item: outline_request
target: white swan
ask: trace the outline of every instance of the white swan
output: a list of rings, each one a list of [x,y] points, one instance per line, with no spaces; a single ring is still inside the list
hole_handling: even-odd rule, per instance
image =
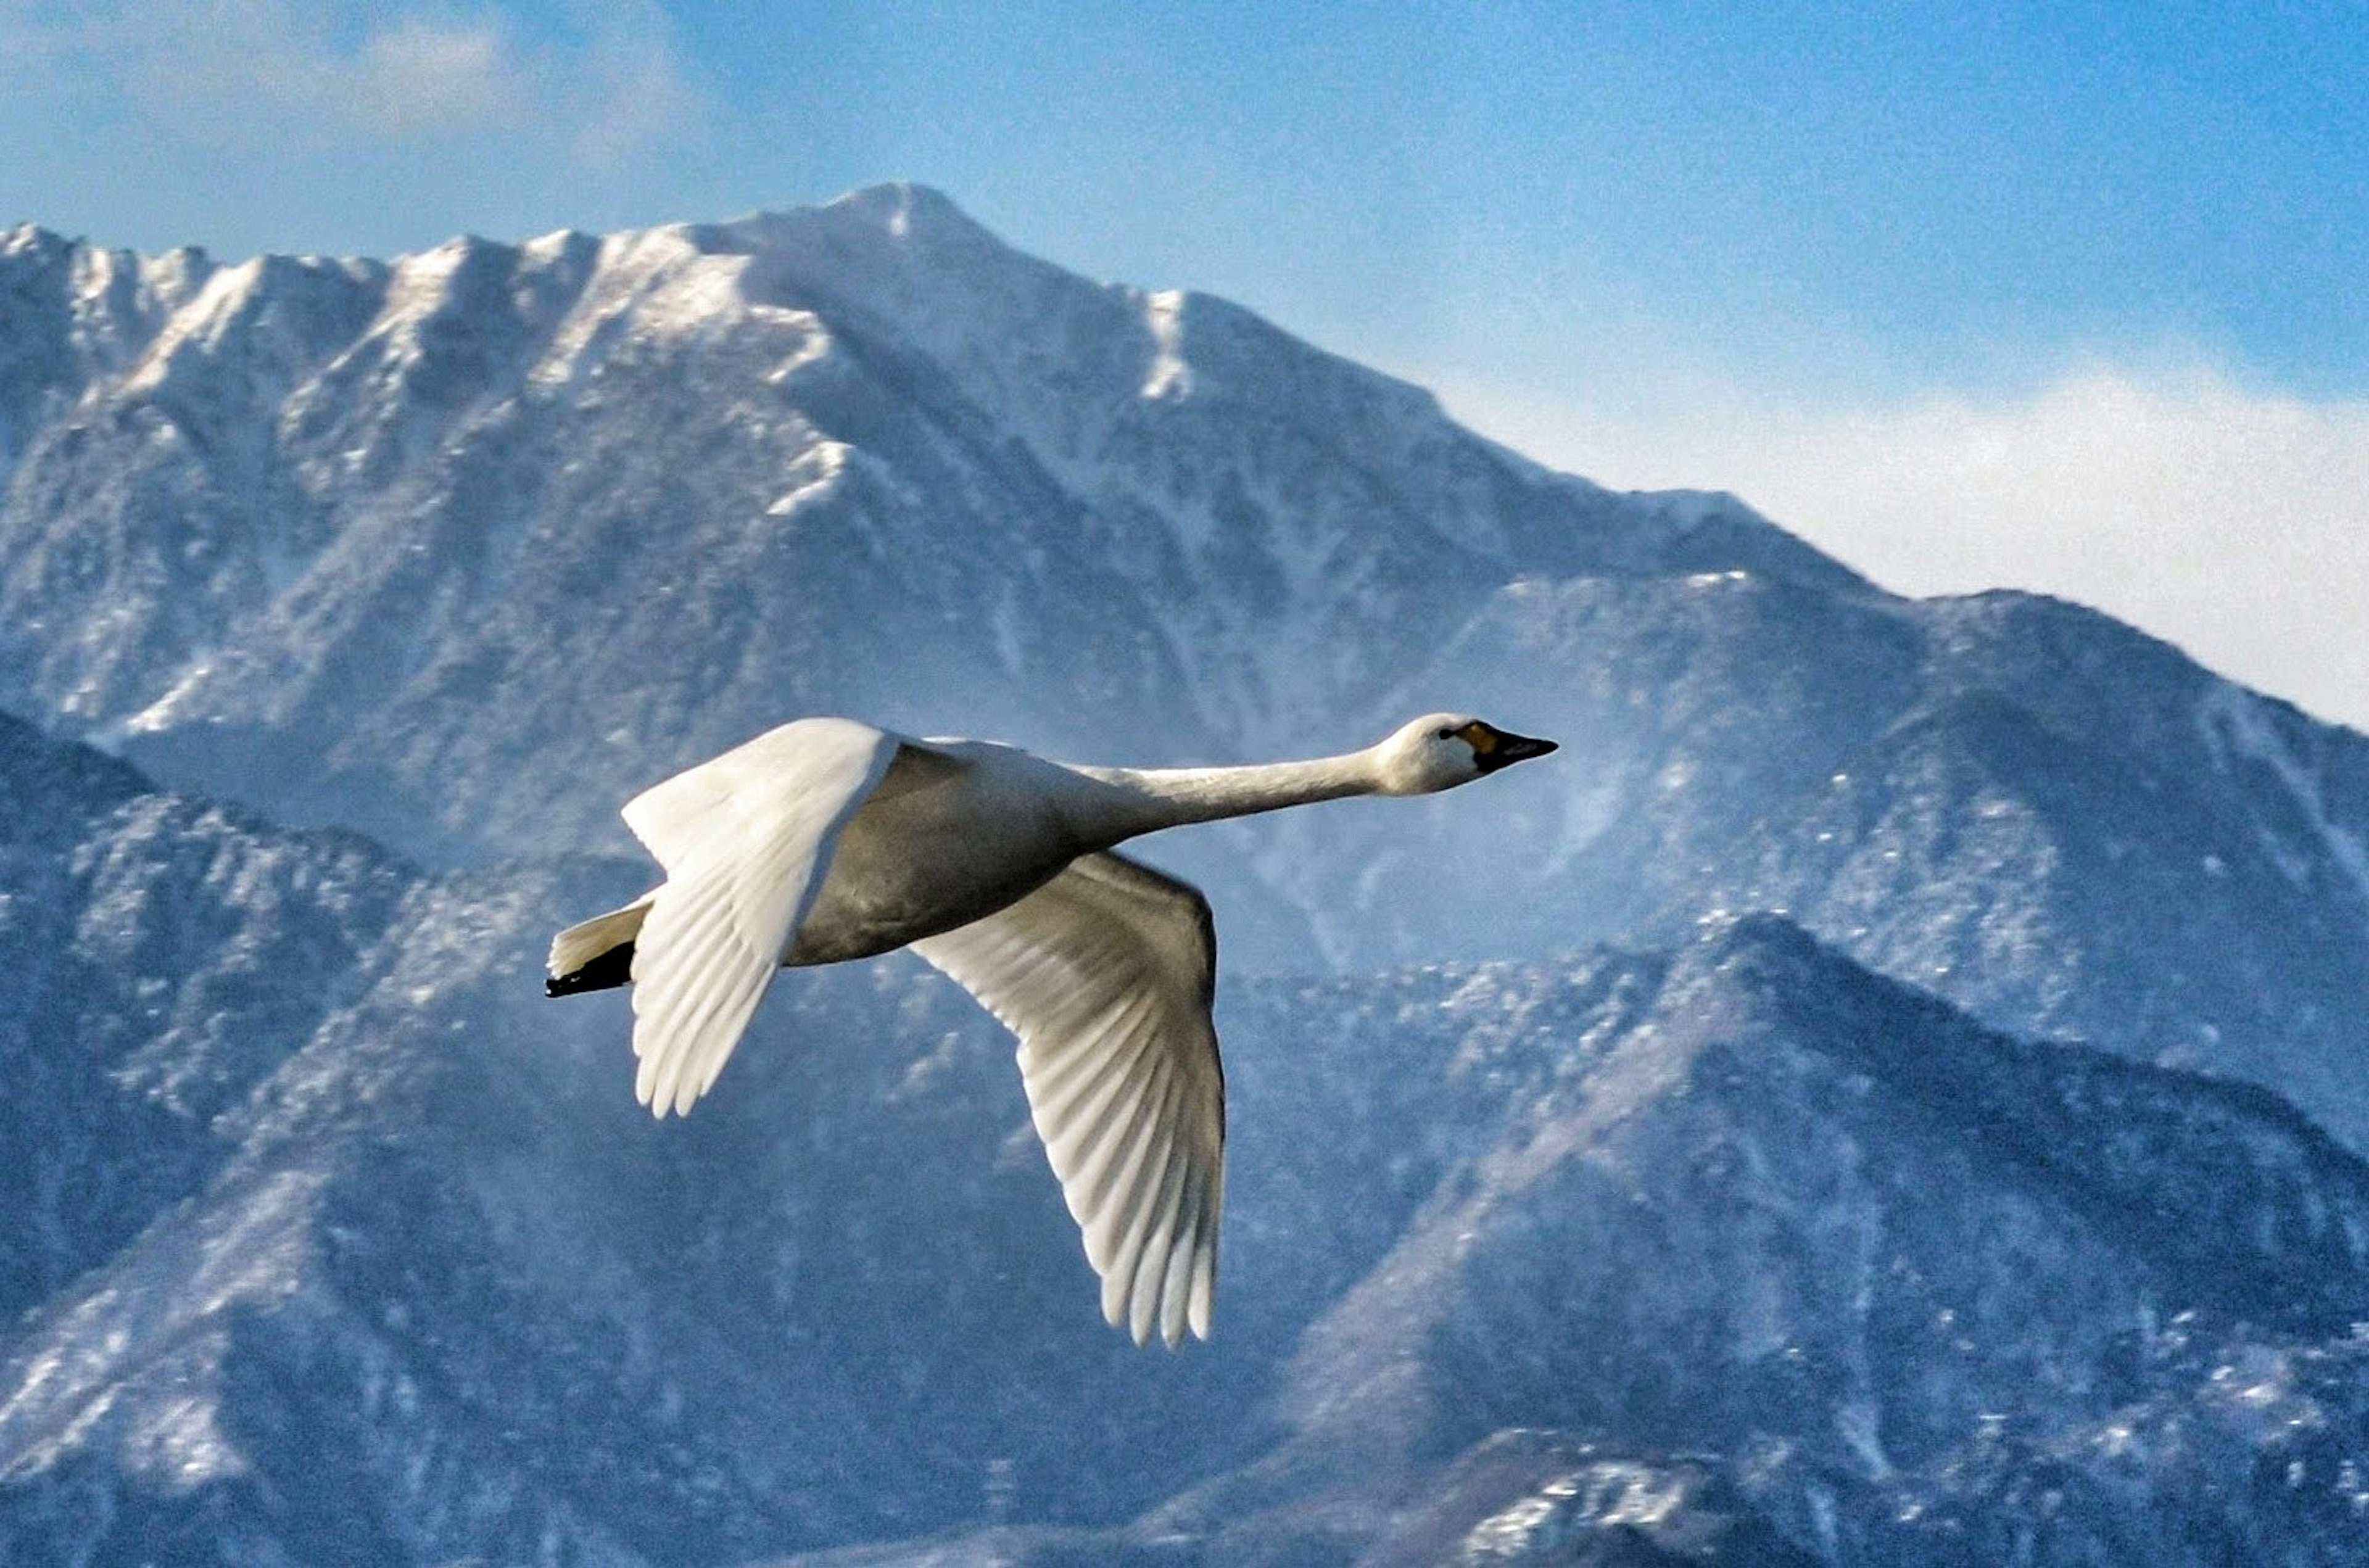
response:
[[[713,1085],[777,968],[859,959],[906,945],[962,985],[1020,1037],[1019,1060],[1034,1121],[1102,1285],[1104,1316],[1143,1344],[1156,1326],[1167,1343],[1208,1333],[1223,1185],[1224,1084],[1212,1022],[1215,937],[1207,900],[1192,887],[1111,852],[1116,843],[1161,829],[1356,795],[1418,795],[1449,788],[1555,749],[1457,714],[1418,717],[1370,749],[1314,761],[1249,766],[1145,771],[1059,764],[1007,746],[968,740],[913,739],[842,718],[807,718],[781,727],[646,791],[622,808],[626,824],[663,866],[668,879],[631,905],[562,931],[551,945],[549,995],[633,984],[637,1096],[658,1115],[684,1112]]]

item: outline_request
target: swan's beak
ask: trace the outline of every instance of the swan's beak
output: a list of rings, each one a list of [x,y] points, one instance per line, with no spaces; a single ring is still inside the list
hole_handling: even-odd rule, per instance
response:
[[[1557,743],[1548,739],[1520,736],[1485,727],[1476,727],[1486,730],[1487,743],[1474,745],[1479,773],[1484,775],[1516,762],[1545,755],[1558,750]]]

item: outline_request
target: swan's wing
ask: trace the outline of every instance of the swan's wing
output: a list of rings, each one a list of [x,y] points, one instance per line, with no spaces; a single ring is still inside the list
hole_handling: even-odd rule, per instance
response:
[[[716,818],[735,819],[755,805],[782,796],[855,791],[860,798],[864,780],[875,781],[904,738],[846,718],[817,717],[784,724],[647,789],[622,807],[621,815],[633,833],[669,871],[722,830]]]
[[[1047,885],[996,914],[911,945],[923,958],[958,981],[1020,1037],[1018,1059],[1036,1126],[1102,1283],[1104,1317],[1143,1344],[1155,1326],[1172,1346],[1185,1332],[1208,1336],[1223,1188],[1224,1080],[1210,1013],[1215,966],[1214,931],[1207,900],[1192,887],[1111,853],[1082,856]]]
[[[710,1085],[737,1044],[824,878],[839,832],[878,783],[898,749],[899,738],[846,719],[809,719],[784,726],[646,792],[624,807],[626,823],[669,870],[636,938],[633,965],[636,1095],[658,1116],[685,1112]]]

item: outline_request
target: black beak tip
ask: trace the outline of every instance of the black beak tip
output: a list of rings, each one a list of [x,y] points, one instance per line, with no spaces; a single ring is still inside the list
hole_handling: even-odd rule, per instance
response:
[[[1548,739],[1520,736],[1500,732],[1497,745],[1482,759],[1482,771],[1487,773],[1520,761],[1546,755],[1558,750],[1558,743]]]

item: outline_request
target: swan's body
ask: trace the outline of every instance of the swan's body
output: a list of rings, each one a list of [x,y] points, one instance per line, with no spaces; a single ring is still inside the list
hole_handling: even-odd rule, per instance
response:
[[[560,933],[550,953],[551,995],[633,983],[637,1096],[658,1115],[685,1112],[713,1083],[777,969],[867,957],[907,945],[961,984],[1014,1032],[1033,1118],[1104,1285],[1104,1316],[1143,1342],[1156,1326],[1167,1342],[1208,1332],[1223,1179],[1223,1079],[1210,1015],[1216,952],[1207,903],[1193,887],[1111,852],[1114,845],[1150,830],[1354,795],[1432,793],[1554,748],[1456,715],[1416,719],[1370,750],[1317,761],[1245,767],[1147,771],[1070,766],[989,742],[910,738],[842,718],[805,719],[782,727],[647,790],[624,807],[624,820],[667,871],[667,881],[632,904]]]

